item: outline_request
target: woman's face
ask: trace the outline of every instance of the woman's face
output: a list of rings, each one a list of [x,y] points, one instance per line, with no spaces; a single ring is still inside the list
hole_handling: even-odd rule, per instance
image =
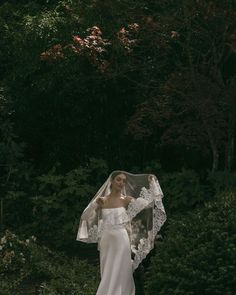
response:
[[[121,191],[125,185],[126,181],[126,176],[122,173],[118,174],[112,181],[112,188],[116,189],[117,190]]]

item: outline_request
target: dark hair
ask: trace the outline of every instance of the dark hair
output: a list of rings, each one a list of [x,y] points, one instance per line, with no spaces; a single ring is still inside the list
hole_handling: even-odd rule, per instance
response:
[[[114,171],[111,175],[111,179],[114,180],[116,176],[120,174],[124,174],[124,175],[126,174],[122,171]]]

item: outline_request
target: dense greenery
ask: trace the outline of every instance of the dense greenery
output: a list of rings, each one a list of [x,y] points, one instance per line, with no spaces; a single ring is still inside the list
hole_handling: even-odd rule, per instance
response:
[[[4,205],[4,223],[5,227],[20,231],[23,235],[26,232],[32,235],[36,233],[41,240],[59,249],[63,248],[69,250],[77,246],[75,242],[76,232],[78,226],[79,218],[83,210],[86,206],[89,198],[94,192],[107,173],[106,163],[101,160],[90,159],[90,164],[86,167],[79,167],[64,174],[58,172],[60,167],[58,165],[54,167],[46,174],[41,175],[37,177],[32,177],[25,183],[25,187],[19,188],[13,188],[7,192]],[[18,229],[19,224],[21,224],[21,228]],[[29,212],[25,214],[26,209]]]
[[[136,173],[145,172],[157,175],[164,193],[164,203],[168,218],[162,231],[163,241],[158,243],[156,255],[149,266],[149,258],[140,268],[148,295],[154,287],[161,294],[214,294],[222,293],[230,295],[232,284],[229,259],[231,252],[221,253],[217,247],[222,235],[222,247],[235,251],[230,245],[234,242],[233,229],[233,191],[236,185],[235,165],[236,105],[236,32],[236,8],[234,0],[185,0],[181,1],[167,0],[124,0],[116,1],[86,0],[26,0],[22,1],[8,0],[0,3],[0,231],[2,238],[7,237],[15,248],[11,249],[10,242],[0,250],[1,295],[24,294],[28,283],[37,288],[31,294],[94,294],[98,278],[96,246],[76,242],[75,238],[81,212],[111,170],[121,169]],[[90,284],[84,289],[80,282],[90,277]],[[3,269],[6,259],[13,259],[8,268]],[[212,264],[195,263],[212,258]],[[224,291],[222,280],[229,283],[229,289]],[[135,274],[140,295],[144,292]],[[19,255],[24,252],[26,264]],[[38,244],[28,236],[37,237]],[[89,259],[89,263],[83,260],[85,256]],[[50,250],[51,258],[47,256]]]
[[[161,294],[200,294],[222,294],[233,295],[235,288],[235,269],[234,262],[236,257],[235,236],[236,217],[235,190],[230,190],[219,194],[212,200],[208,202],[201,208],[197,208],[190,213],[180,214],[178,213],[170,217],[164,234],[161,239],[156,241],[156,251],[143,275],[146,294],[153,294],[153,290]],[[99,281],[99,274],[98,259],[94,260],[92,265],[78,258],[68,258],[61,252],[55,252],[37,242],[37,238],[33,236],[23,239],[6,230],[0,241],[0,258],[2,262],[0,266],[1,286],[1,295],[20,294],[94,294]],[[136,294],[142,294],[139,288]],[[139,285],[140,281],[135,282]],[[134,275],[137,280],[137,274]]]
[[[214,201],[207,202],[203,208],[185,215],[179,214],[170,220],[165,239],[157,245],[158,250],[155,256],[151,258],[151,263],[146,274],[146,288],[147,294],[153,294],[153,289],[158,295],[166,294],[170,295],[175,294],[185,295],[204,294],[211,295],[222,294],[233,295],[235,292],[236,281],[235,276],[236,272],[234,262],[236,258],[236,237],[235,233],[236,221],[236,200],[235,191],[229,191],[218,195]]]
[[[37,243],[36,237],[32,236],[24,240],[19,238],[20,237],[7,230],[0,240],[0,257],[1,261],[0,268],[0,295],[10,295],[14,294],[18,295],[35,294],[45,295],[74,294],[86,294],[91,295],[95,293],[99,280],[98,266],[94,266],[87,263],[87,261],[83,261],[77,258],[68,258],[63,253],[51,251],[50,249]]]
[[[107,159],[110,169],[119,166],[126,168],[136,165],[142,168],[148,160],[158,160],[167,170],[178,169],[183,166],[200,170],[211,169],[215,171],[221,169],[231,170],[234,165],[235,107],[234,93],[235,89],[235,9],[233,1],[168,1],[105,1],[64,1],[24,1],[23,5],[12,0],[0,5],[1,37],[1,75],[2,97],[10,109],[8,117],[14,125],[13,131],[26,145],[25,155],[41,170],[50,169],[57,161],[62,164],[63,169],[74,169],[76,164],[84,164],[91,157]],[[201,164],[196,158],[204,160]]]

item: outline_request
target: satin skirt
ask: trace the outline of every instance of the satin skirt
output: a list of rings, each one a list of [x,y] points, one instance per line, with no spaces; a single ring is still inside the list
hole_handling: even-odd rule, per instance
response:
[[[125,228],[120,228],[116,229],[109,229],[103,231],[100,241],[100,267],[101,279],[96,295],[135,295],[135,286],[133,276],[131,254],[130,243],[127,231]]]

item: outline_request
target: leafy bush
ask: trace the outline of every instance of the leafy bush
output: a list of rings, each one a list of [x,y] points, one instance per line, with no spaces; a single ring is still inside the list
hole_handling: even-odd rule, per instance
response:
[[[92,159],[88,167],[79,167],[76,169],[70,171],[64,175],[58,174],[55,168],[54,168],[48,173],[37,178],[36,191],[35,196],[32,197],[34,216],[34,220],[31,226],[34,231],[37,231],[37,235],[43,240],[48,242],[57,248],[64,247],[64,248],[73,247],[75,244],[76,233],[80,216],[86,206],[96,190],[97,184],[96,182],[106,170],[106,163],[101,160]]]
[[[78,259],[70,259],[55,269],[57,275],[55,275],[48,281],[44,281],[41,285],[39,295],[62,295],[66,294],[77,295],[91,295],[95,294],[97,289],[100,278],[99,271],[98,273],[99,268],[89,265],[85,262],[78,261]]]
[[[34,236],[24,241],[23,240],[19,240],[17,236],[9,231],[7,230],[6,229],[5,235],[1,238],[0,245],[0,255],[1,259],[0,272],[2,273],[6,271],[10,271],[13,272],[17,270],[22,268],[25,264],[27,262],[25,261],[30,259],[30,253],[28,245],[30,244],[30,242],[37,240]]]
[[[224,190],[229,189],[236,188],[236,174],[235,172],[221,171],[218,171],[214,172],[208,172],[207,181],[210,189],[209,190],[213,193],[211,194],[216,194]]]
[[[206,197],[205,194],[209,190],[208,186],[212,183],[206,184],[202,184],[199,176],[196,172],[192,170],[188,170],[183,168],[181,171],[168,173],[163,173],[160,163],[156,160],[153,160],[146,163],[143,170],[146,173],[154,173],[159,181],[161,187],[164,194],[164,198],[165,208],[169,214],[173,212],[186,211],[186,209],[191,209],[204,202]],[[134,166],[132,170],[135,173],[140,173],[140,168]]]
[[[57,249],[78,250],[78,243],[75,242],[76,234],[80,216],[86,206],[104,177],[107,173],[107,167],[105,161],[98,159],[90,159],[88,166],[81,166],[64,174],[58,172],[58,166],[54,166],[49,172],[39,176],[31,176],[29,180],[23,180],[13,187],[6,193],[4,207],[4,216],[5,226],[10,229],[25,236],[32,235],[36,232],[38,237],[48,245],[55,247]],[[22,189],[18,186],[22,185]]]
[[[204,190],[205,192],[206,187],[200,183],[200,179],[196,172],[190,170],[182,169],[182,171],[173,173],[168,173],[163,175],[163,176],[160,180],[160,184],[162,188],[163,192],[165,196],[165,202],[167,211],[171,211],[175,212],[183,211],[187,209],[191,209],[205,200],[205,195]]]
[[[37,294],[49,295],[56,294],[85,294],[87,295],[94,294],[100,279],[99,270],[97,266],[93,266],[75,257],[68,258],[61,252],[55,252],[46,247],[36,243],[36,237],[33,236],[25,240],[20,239],[17,235],[7,230],[1,238],[0,247],[0,295],[21,294],[21,295],[30,294],[28,290],[28,282],[34,285],[34,290],[37,290]]]
[[[168,295],[176,294],[181,295],[200,295],[198,294],[215,295],[220,294],[231,295],[235,294],[236,278],[235,274],[236,246],[236,236],[235,232],[236,224],[236,205],[235,190],[230,193],[222,193],[213,201],[207,202],[203,208],[182,216],[179,214],[170,220],[166,236],[163,242],[159,243],[156,255],[152,257],[151,262],[146,275],[147,280],[145,284],[147,295],[151,294]]]

